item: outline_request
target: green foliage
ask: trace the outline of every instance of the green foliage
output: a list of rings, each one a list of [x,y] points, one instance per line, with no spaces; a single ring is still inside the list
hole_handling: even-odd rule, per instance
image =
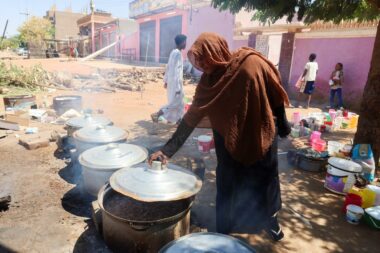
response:
[[[229,10],[233,13],[236,13],[243,9],[250,11],[257,11],[253,18],[262,22],[266,22],[269,21],[273,23],[279,19],[286,17],[290,23],[295,18],[302,20],[306,23],[311,23],[318,20],[331,21],[338,23],[344,20],[355,20],[362,21],[380,19],[380,0],[212,0],[212,4],[215,8],[219,8],[222,10]],[[296,11],[296,7],[298,8],[298,12]]]
[[[41,44],[46,39],[51,39],[54,33],[54,29],[49,20],[42,18],[36,17],[32,17],[29,19],[20,26],[18,30],[19,31],[21,40],[26,43]]]
[[[4,62],[0,62],[0,86],[14,86],[31,89],[32,90],[38,89],[41,87],[46,86],[49,79],[49,73],[43,69],[41,65],[36,65],[31,68],[18,67],[18,66],[12,64],[8,65]]]
[[[19,47],[21,43],[20,38],[19,36],[12,36],[14,37],[4,39],[0,45],[0,50],[7,49],[7,48],[14,49],[18,48]]]

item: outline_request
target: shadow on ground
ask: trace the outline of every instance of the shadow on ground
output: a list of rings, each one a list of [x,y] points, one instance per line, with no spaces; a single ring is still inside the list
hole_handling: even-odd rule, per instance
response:
[[[93,224],[92,220],[86,220],[87,225],[86,229],[80,236],[76,242],[73,251],[73,253],[83,253],[87,252],[96,253],[113,253],[107,247],[103,240],[101,236],[96,229],[94,224]]]

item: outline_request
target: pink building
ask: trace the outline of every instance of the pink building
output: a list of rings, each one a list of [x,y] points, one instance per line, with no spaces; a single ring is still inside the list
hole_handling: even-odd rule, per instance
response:
[[[226,38],[230,46],[233,44],[234,16],[228,12],[221,12],[209,6],[211,1],[186,1],[188,0],[176,1],[168,0],[162,1],[150,0],[152,1],[136,0],[130,4],[130,17],[135,19],[139,25],[136,48],[137,54],[137,58],[141,61],[145,61],[167,63],[171,51],[175,48],[174,37],[178,34],[182,33],[188,36],[189,47],[202,32],[215,32],[220,34]]]
[[[343,94],[344,104],[351,109],[359,109],[361,99],[365,84],[366,84],[370,66],[376,33],[376,22],[372,22],[357,24],[348,22],[338,25],[334,25],[330,23],[324,24],[317,23],[310,26],[310,31],[302,33],[295,33],[292,54],[292,63],[288,81],[290,85],[289,89],[294,91],[294,84],[301,74],[310,53],[316,53],[319,66],[319,70],[316,83],[317,84],[316,97],[324,101],[328,101],[329,88],[328,81],[336,63],[341,62],[344,66],[344,79]]]
[[[119,39],[121,41],[115,47],[111,48],[102,54],[103,57],[124,59],[131,60],[136,60],[136,47],[137,41],[138,25],[136,21],[128,19],[116,19],[112,21],[96,28],[95,35],[95,41],[96,51],[104,47],[113,43]]]
[[[293,22],[289,24],[282,20],[270,25],[265,25],[251,20],[253,13],[242,12],[236,15],[235,24],[234,49],[243,46],[249,46],[254,48],[262,53],[277,66],[281,74],[283,83],[290,94],[295,93],[294,84],[301,74],[310,54],[316,52],[319,69],[316,85],[317,83],[317,87],[314,98],[322,102],[327,102],[329,95],[329,88],[328,81],[336,63],[341,62],[344,66],[345,83],[343,89],[344,104],[351,109],[359,109],[360,101],[367,80],[376,32],[376,22],[359,23],[348,22],[337,25],[330,23],[315,23],[309,26],[304,25],[302,22]]]

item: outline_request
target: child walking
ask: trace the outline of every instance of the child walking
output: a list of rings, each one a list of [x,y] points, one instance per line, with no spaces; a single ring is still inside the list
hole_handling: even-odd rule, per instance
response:
[[[344,81],[343,74],[343,64],[341,63],[337,63],[335,67],[335,69],[332,73],[329,81],[330,89],[330,104],[329,108],[335,108],[335,95],[337,95],[338,99],[338,108],[344,109],[343,108],[342,88],[342,86]]]

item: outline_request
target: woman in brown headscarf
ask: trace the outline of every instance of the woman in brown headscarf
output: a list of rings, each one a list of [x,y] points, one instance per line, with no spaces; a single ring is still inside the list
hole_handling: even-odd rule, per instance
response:
[[[283,234],[275,216],[281,207],[281,200],[278,173],[277,146],[277,133],[282,137],[288,136],[290,130],[285,113],[284,105],[289,103],[287,95],[281,85],[280,75],[271,62],[255,50],[247,48],[242,48],[233,54],[229,51],[227,43],[223,38],[213,33],[202,33],[188,52],[188,58],[195,67],[204,73],[197,87],[192,105],[180,124],[173,136],[162,149],[151,156],[150,161],[160,158],[165,162],[181,147],[198,123],[205,117],[209,118],[214,134],[215,145],[218,164],[216,171],[217,194],[216,207],[217,231],[221,233],[253,233],[265,228],[275,240],[282,240]]]

